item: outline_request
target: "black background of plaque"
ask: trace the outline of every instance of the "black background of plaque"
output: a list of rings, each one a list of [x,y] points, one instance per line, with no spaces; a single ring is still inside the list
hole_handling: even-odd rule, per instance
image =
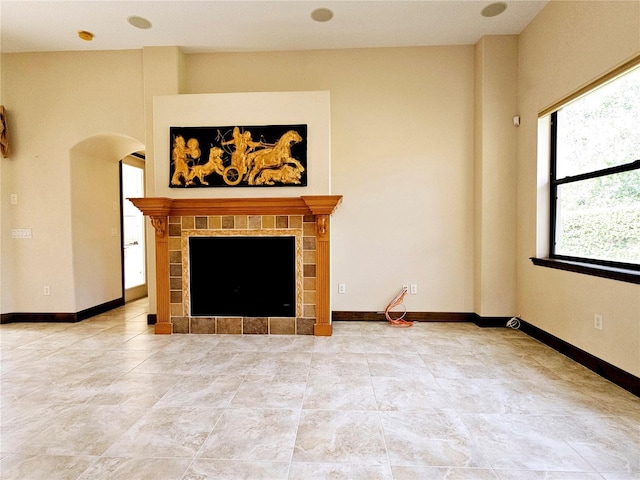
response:
[[[296,292],[295,269],[295,236],[247,237],[189,237],[190,300],[192,316],[234,316],[257,317],[295,317]]]
[[[300,178],[300,184],[291,184],[275,183],[275,185],[250,185],[244,181],[234,186],[226,184],[221,175],[214,173],[204,178],[210,185],[201,185],[196,177],[194,185],[174,185],[170,184],[175,168],[172,157],[174,139],[181,134],[186,142],[191,138],[197,138],[201,154],[199,160],[193,160],[187,156],[187,162],[190,167],[207,163],[211,146],[216,146],[223,149],[225,153],[221,156],[225,167],[231,165],[231,154],[235,148],[233,144],[221,146],[222,142],[233,140],[232,132],[235,126],[199,127],[170,127],[170,137],[169,154],[170,158],[169,187],[174,188],[239,187],[298,187],[307,186],[307,124],[295,124],[293,125],[238,126],[241,133],[247,130],[251,132],[253,141],[262,141],[266,143],[276,143],[284,133],[290,130],[294,130],[302,137],[302,141],[291,146],[291,156],[299,161],[305,169]]]

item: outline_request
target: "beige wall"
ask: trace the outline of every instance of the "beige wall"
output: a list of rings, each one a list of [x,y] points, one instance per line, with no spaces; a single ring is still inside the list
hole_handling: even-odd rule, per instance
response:
[[[154,179],[155,175],[154,162],[155,155],[153,129],[153,103],[156,96],[182,94],[185,89],[185,56],[178,47],[144,47],[143,52],[144,114],[145,126],[146,159],[145,180],[146,196],[156,196]],[[155,234],[149,218],[147,218],[147,264],[149,313],[156,314],[155,263]]]
[[[10,114],[13,152],[10,160],[2,160],[2,257],[2,313],[17,312],[77,312],[86,306],[84,290],[76,291],[74,264],[81,265],[86,258],[73,258],[72,208],[83,209],[84,205],[73,205],[77,199],[72,193],[72,166],[69,149],[86,138],[103,133],[117,133],[138,139],[144,139],[141,51],[121,51],[117,52],[48,53],[44,54],[2,54],[2,96]],[[88,174],[74,182],[104,193],[108,183],[98,175]],[[16,240],[11,238],[11,228],[32,228],[32,239]],[[9,193],[18,193],[19,205],[8,205]],[[110,225],[101,241],[112,243]],[[51,287],[51,296],[42,295],[45,284]],[[111,201],[119,201],[117,194]]]
[[[546,195],[543,184],[539,190],[538,178],[545,180],[545,174],[538,176],[538,160],[544,171],[546,159],[544,150],[539,150],[537,143],[538,112],[640,52],[640,2],[560,2],[552,1],[520,35],[518,93],[522,124],[519,130],[517,188],[518,193],[517,250],[517,309],[522,318],[548,332],[635,375],[640,375],[640,286],[611,280],[534,266],[527,258],[549,251],[542,234],[537,241],[536,219],[547,215],[545,198],[538,199],[538,195]],[[604,327],[601,332],[593,327],[595,313],[602,314]]]
[[[473,78],[474,59],[472,46],[353,50],[246,54],[200,54],[187,56],[187,93],[329,90],[331,94],[331,192],[345,197],[332,221],[332,310],[381,311],[404,283],[418,283],[418,295],[408,295],[404,303],[411,311],[472,311],[473,307],[473,192]],[[337,283],[346,283],[346,294],[337,294]]]
[[[516,300],[515,277],[515,256],[516,190],[515,186],[517,143],[517,128],[513,123],[513,118],[517,113],[517,52],[518,36],[485,36],[475,47],[475,98],[474,229],[474,312],[483,317],[514,315]]]

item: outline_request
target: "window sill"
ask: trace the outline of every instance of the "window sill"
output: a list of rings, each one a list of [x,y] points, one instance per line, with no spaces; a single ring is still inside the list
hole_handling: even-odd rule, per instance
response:
[[[531,257],[530,259],[534,265],[539,266],[568,271],[611,279],[631,283],[640,284],[640,272],[632,270],[610,267],[600,265],[547,258],[541,258]]]

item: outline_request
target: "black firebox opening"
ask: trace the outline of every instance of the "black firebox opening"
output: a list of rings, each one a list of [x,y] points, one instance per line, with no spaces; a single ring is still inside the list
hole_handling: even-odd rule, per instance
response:
[[[291,317],[295,316],[296,283],[295,264],[295,236],[241,237],[217,237],[189,237],[190,300],[192,316]]]

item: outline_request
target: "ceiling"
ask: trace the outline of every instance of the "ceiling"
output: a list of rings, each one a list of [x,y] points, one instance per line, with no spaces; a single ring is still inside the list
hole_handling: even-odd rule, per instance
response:
[[[483,35],[519,34],[546,4],[548,0],[505,0],[508,7],[500,16],[489,18],[481,17],[481,11],[494,0],[453,0],[425,1],[377,0],[373,1],[355,0],[329,1],[307,0],[274,1],[216,0],[131,1],[127,0],[37,1],[24,0],[16,1],[0,0],[0,50],[5,53],[14,52],[139,49],[149,46],[180,46],[186,53],[205,52],[236,52],[445,45],[475,44]],[[321,7],[330,8],[334,13],[333,20],[323,23],[313,21],[310,16],[313,10]],[[141,16],[150,21],[153,27],[145,30],[135,28],[126,21],[129,16]],[[77,35],[80,30],[90,31],[96,37],[90,42],[81,40]]]

